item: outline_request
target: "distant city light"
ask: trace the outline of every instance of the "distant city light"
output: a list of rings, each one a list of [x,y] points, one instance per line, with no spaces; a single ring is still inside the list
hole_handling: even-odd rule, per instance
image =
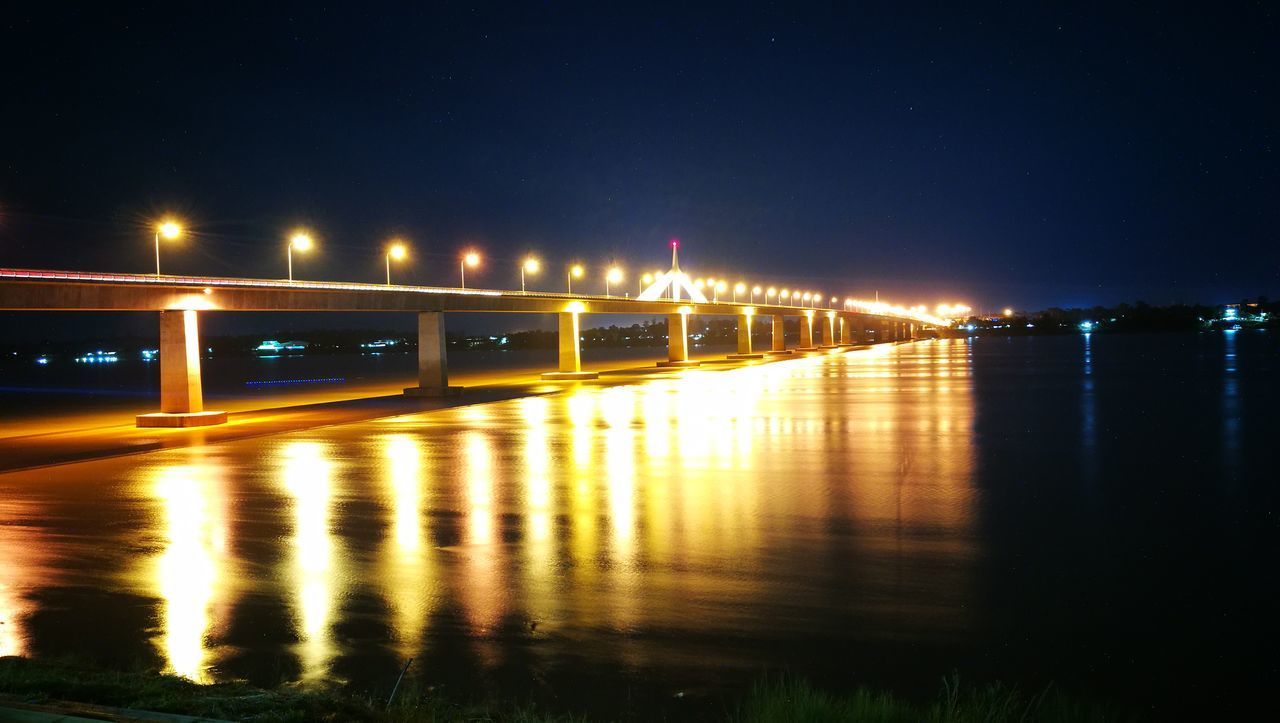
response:
[[[1094,323],[1091,321],[1082,321],[1079,325],[1080,330],[1087,333],[1092,331],[1094,327]]]

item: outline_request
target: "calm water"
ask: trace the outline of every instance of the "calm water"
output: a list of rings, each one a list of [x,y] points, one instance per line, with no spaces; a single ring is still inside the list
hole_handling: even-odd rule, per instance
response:
[[[1070,689],[1166,706],[1246,697],[1276,683],[1276,478],[1280,354],[1274,333],[936,340],[729,371],[676,373],[631,386],[595,388],[259,439],[0,475],[0,654],[83,656],[111,665],[151,664],[199,680],[336,682],[385,691],[410,655],[416,679],[462,696],[495,694],[537,699],[582,710],[661,709],[673,715],[704,713],[766,671],[793,670],[835,688],[869,684],[927,696],[953,668],[972,679],[996,677],[1036,686],[1051,679]]]

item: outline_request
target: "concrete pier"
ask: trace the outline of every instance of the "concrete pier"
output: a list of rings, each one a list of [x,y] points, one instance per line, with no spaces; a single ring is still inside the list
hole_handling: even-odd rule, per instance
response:
[[[683,310],[679,313],[668,315],[668,347],[669,353],[667,362],[658,362],[659,367],[690,367],[699,366],[700,362],[688,360],[688,312]]]
[[[463,387],[449,386],[447,364],[446,339],[443,312],[419,312],[418,317],[418,366],[419,386],[404,389],[404,394],[410,396],[438,397],[460,394]]]
[[[227,412],[204,411],[203,407],[197,310],[169,310],[160,312],[160,338],[161,412],[139,415],[135,419],[138,427],[191,427],[221,424],[227,421]]]
[[[752,334],[753,313],[746,313],[738,318],[737,327],[737,353],[729,355],[729,359],[760,359],[764,357],[764,353],[757,353],[753,351]]]
[[[790,355],[792,352],[786,348],[785,337],[785,317],[780,314],[772,314],[771,333],[771,349],[767,354],[771,356]]]
[[[581,367],[580,344],[581,340],[580,325],[580,315],[578,311],[568,311],[558,314],[558,371],[542,373],[541,378],[549,380],[586,380],[599,378],[598,372],[584,372]]]
[[[852,332],[852,319],[847,315],[838,318],[839,326],[839,344],[842,346],[851,346],[854,344]]]
[[[821,336],[821,343],[820,348],[827,349],[832,349],[837,347],[834,327],[836,314],[832,311],[823,313],[819,321]]]
[[[813,334],[813,311],[805,311],[803,316],[800,317],[800,341],[796,351],[800,352],[811,351],[816,351],[817,347],[814,345]]]

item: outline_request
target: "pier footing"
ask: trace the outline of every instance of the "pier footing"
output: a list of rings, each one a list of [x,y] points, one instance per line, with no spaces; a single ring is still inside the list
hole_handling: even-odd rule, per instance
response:
[[[150,413],[136,416],[136,427],[141,428],[186,428],[218,425],[228,423],[228,413],[224,411],[202,411],[204,412],[180,413]]]

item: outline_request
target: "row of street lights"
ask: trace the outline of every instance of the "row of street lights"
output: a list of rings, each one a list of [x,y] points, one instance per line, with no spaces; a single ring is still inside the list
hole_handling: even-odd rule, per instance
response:
[[[693,282],[696,289],[710,291],[713,303],[718,303],[719,294],[731,291],[733,303],[737,303],[740,295],[746,295],[749,303],[755,303],[756,297],[761,295],[765,304],[776,298],[777,303],[818,308],[827,305],[823,293],[771,287],[750,286],[740,281],[730,286],[727,280],[712,278],[698,278]],[[293,282],[293,251],[305,252],[314,248],[314,240],[308,232],[300,230],[290,235],[287,242],[287,261],[288,281]],[[175,240],[183,234],[183,227],[175,221],[166,219],[155,227],[155,245],[156,275],[160,277],[160,239]],[[408,248],[401,239],[392,239],[385,250],[386,285],[391,285],[391,262],[408,258]],[[480,253],[469,249],[459,257],[460,286],[466,289],[466,268],[477,268],[481,263]],[[543,265],[538,258],[532,255],[525,258],[520,265],[521,292],[526,293],[526,276],[539,274]],[[605,295],[610,297],[613,287],[625,280],[622,268],[612,264],[605,273]],[[579,263],[573,263],[566,268],[566,292],[572,294],[573,279],[583,279],[586,269]],[[638,280],[638,293],[642,293],[662,272],[644,273]],[[833,309],[838,302],[838,297],[830,297],[829,304]],[[853,299],[845,299],[844,305],[847,309],[854,304]]]

